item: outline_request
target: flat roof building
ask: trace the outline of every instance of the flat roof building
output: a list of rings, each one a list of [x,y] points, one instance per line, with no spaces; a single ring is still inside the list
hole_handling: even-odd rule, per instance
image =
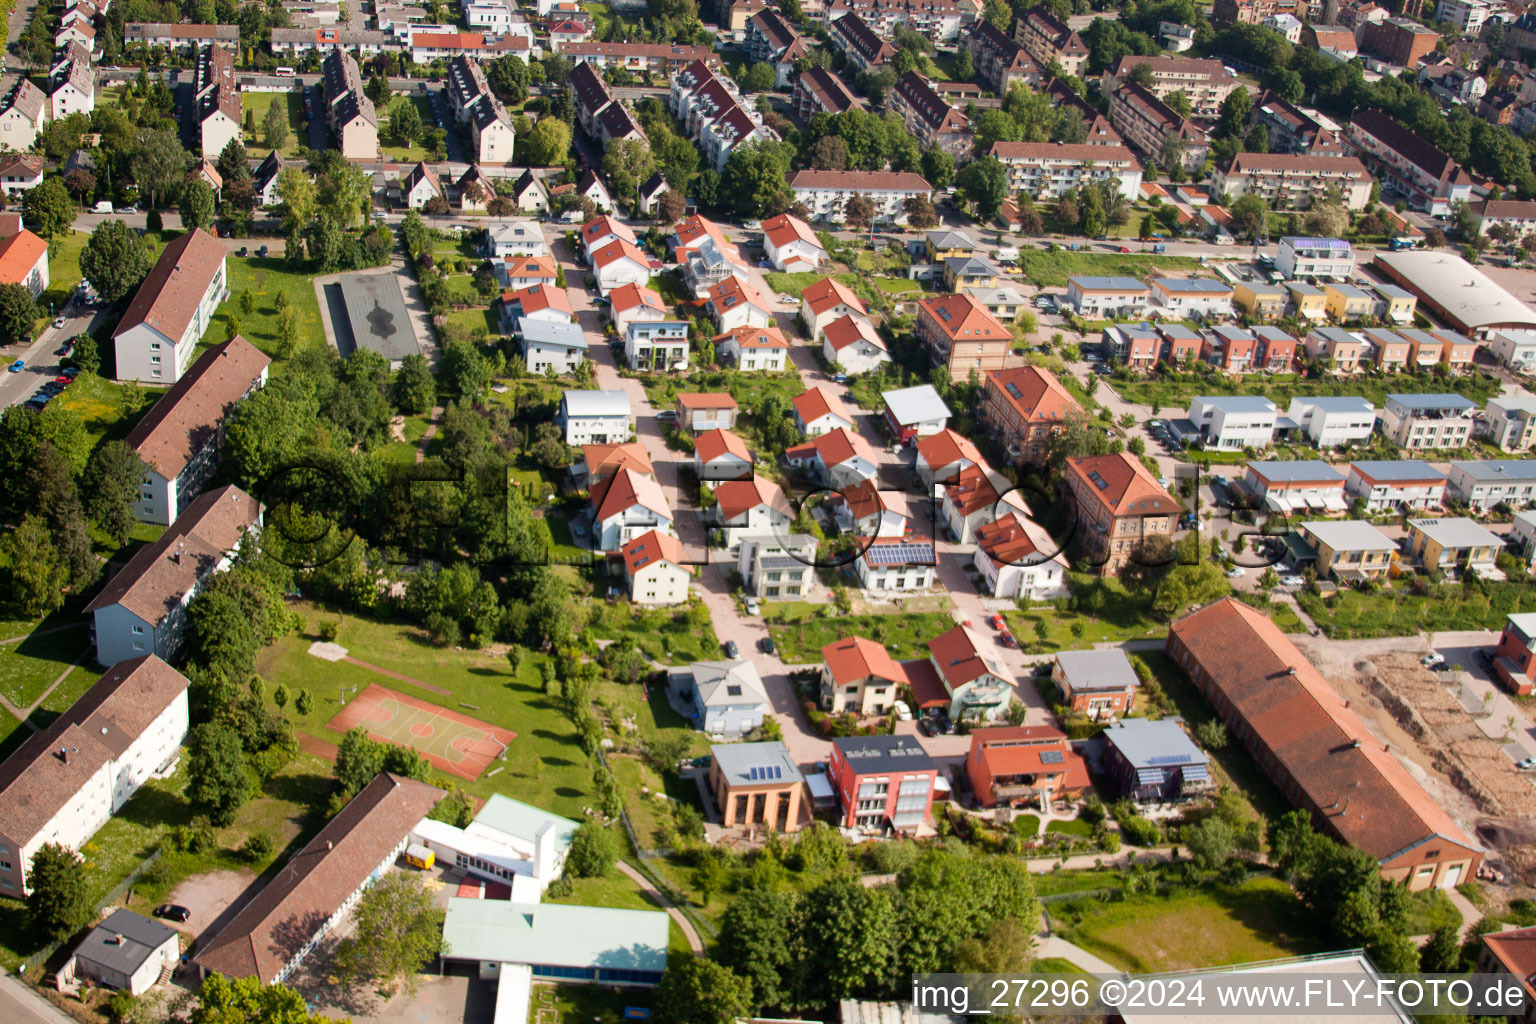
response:
[[[1376,263],[1391,280],[1414,294],[1428,311],[1446,321],[1451,328],[1478,339],[1486,339],[1496,331],[1536,329],[1536,312],[1459,256],[1437,251],[1425,250],[1377,254]]]

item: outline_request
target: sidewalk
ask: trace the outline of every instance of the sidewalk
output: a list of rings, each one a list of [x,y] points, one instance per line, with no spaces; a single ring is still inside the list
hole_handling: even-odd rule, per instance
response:
[[[1051,957],[1064,959],[1091,973],[1116,976],[1126,973],[1076,945],[1056,936],[1046,933],[1038,942],[1035,952],[1036,959]]]
[[[619,870],[637,884],[645,894],[666,911],[682,930],[692,952],[697,956],[704,955],[704,946],[695,928],[683,913],[664,895],[659,891],[638,871],[626,862],[619,860],[616,865]]]

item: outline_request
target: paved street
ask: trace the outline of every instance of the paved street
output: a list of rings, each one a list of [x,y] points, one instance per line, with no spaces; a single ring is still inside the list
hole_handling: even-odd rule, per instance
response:
[[[75,1024],[74,1020],[31,991],[8,972],[0,973],[0,1019],[9,1024]]]

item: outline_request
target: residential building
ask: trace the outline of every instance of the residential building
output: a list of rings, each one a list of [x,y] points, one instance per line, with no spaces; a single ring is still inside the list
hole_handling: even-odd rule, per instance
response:
[[[1388,394],[1382,422],[1383,433],[1399,447],[1416,450],[1456,448],[1464,447],[1469,441],[1477,407],[1472,401],[1455,394]]]
[[[804,802],[805,782],[797,765],[781,741],[712,745],[709,772],[710,790],[726,827],[769,830],[778,834],[793,834],[809,821],[809,808]]]
[[[734,363],[739,370],[779,372],[786,368],[788,358],[789,342],[777,328],[743,325],[729,330],[713,339],[718,359]]]
[[[1481,512],[1501,504],[1506,504],[1518,508],[1529,504],[1536,493],[1536,462],[1525,460],[1477,460],[1451,463],[1448,479],[1449,493],[1454,499],[1466,503],[1474,511]]]
[[[1378,859],[1385,880],[1405,883],[1410,889],[1449,888],[1475,876],[1483,852],[1446,814],[1266,614],[1227,597],[1172,624],[1166,651],[1184,668],[1236,737],[1291,801],[1310,813],[1321,829]]]
[[[633,369],[654,371],[681,372],[688,369],[689,337],[690,324],[686,321],[658,321],[636,320],[629,323],[624,332],[626,365]]]
[[[88,49],[81,54],[66,60],[51,72],[48,87],[48,118],[55,120],[61,119],[74,113],[91,114],[95,107],[95,74]]]
[[[1196,318],[1233,317],[1231,286],[1214,278],[1154,278],[1149,283],[1151,297],[1174,318]]]
[[[1309,331],[1304,340],[1305,351],[1308,357],[1325,362],[1328,372],[1351,373],[1363,368],[1365,363],[1366,343],[1360,335],[1342,328],[1334,327],[1321,327]]]
[[[329,54],[346,50],[370,56],[386,52],[403,52],[406,48],[405,42],[392,31],[356,29],[323,26],[293,28],[271,28],[268,33],[270,49],[274,56],[301,56],[313,53]],[[387,1],[376,6],[377,16],[381,19],[388,17]],[[233,37],[224,41],[231,46],[238,45],[238,26],[232,26],[236,31]],[[421,11],[416,6],[410,10]]]
[[[1469,518],[1449,518],[1407,519],[1408,537],[1407,555],[1418,560],[1424,570],[1454,573],[1470,569],[1480,574],[1494,571],[1497,554],[1503,549],[1504,540]]]
[[[823,333],[822,354],[827,363],[850,375],[877,370],[880,365],[891,361],[886,345],[869,320],[856,314],[850,313],[828,324]]]
[[[1341,157],[1345,156],[1342,127],[1316,110],[1298,107],[1272,92],[1266,90],[1253,102],[1251,115],[1254,125],[1266,127],[1270,153]],[[1353,47],[1352,33],[1348,44]]]
[[[969,120],[934,89],[928,80],[910,69],[898,77],[887,103],[888,109],[901,118],[903,124],[925,151],[934,146],[962,161],[971,154],[972,134]]]
[[[765,716],[771,713],[770,699],[753,662],[749,658],[731,661],[694,662],[689,668],[673,675],[683,690],[683,697],[692,703],[694,725],[710,736],[741,737],[761,727]]]
[[[30,734],[0,765],[0,892],[18,899],[31,892],[29,874],[35,852],[50,842],[78,852],[149,779],[167,773],[176,761],[189,727],[187,679],[155,655],[148,653],[114,664],[86,692],[44,728]]]
[[[144,464],[144,474],[135,496],[134,513],[141,521],[166,526],[174,522],[216,470],[222,445],[224,422],[234,406],[265,384],[270,360],[241,336],[207,350],[178,382],[148,410],[124,440]]]
[[[275,207],[280,201],[278,190],[278,183],[282,172],[289,164],[278,150],[272,150],[259,166],[253,177],[253,187],[259,207]]]
[[[1132,277],[1071,276],[1068,280],[1067,300],[1078,315],[1086,319],[1131,319],[1144,316],[1149,306],[1151,293],[1147,285]]]
[[[1199,357],[1204,345],[1204,336],[1183,323],[1156,323],[1155,328],[1163,341],[1162,360],[1168,365],[1174,367],[1187,367]]]
[[[1362,342],[1361,359],[1363,363],[1386,372],[1399,372],[1408,366],[1412,349],[1410,340],[1397,332],[1382,328],[1364,328],[1355,332]],[[1373,304],[1378,301],[1373,296]]]
[[[512,256],[493,263],[493,269],[501,283],[508,289],[522,293],[532,288],[547,289],[550,294],[544,301],[568,304],[568,294],[562,298],[552,298],[554,293],[565,291],[558,287],[559,271],[553,258],[547,256]]]
[[[504,260],[508,258],[549,258],[550,252],[539,223],[532,220],[515,220],[500,222],[486,229],[487,240],[484,249],[486,256],[493,260]]]
[[[192,49],[202,45],[217,42],[233,49],[239,45],[239,26],[234,24],[203,24],[126,22],[123,28],[123,45],[125,49],[133,46],[162,47],[168,49]]]
[[[546,279],[502,293],[500,297],[502,332],[522,336],[522,323],[536,321],[569,326],[576,322],[567,291]],[[526,271],[516,270],[509,273],[522,273]]]
[[[136,996],[143,995],[178,965],[180,954],[180,933],[161,922],[120,907],[91,929],[72,953],[60,975],[61,983],[78,979]]]
[[[840,408],[834,409],[828,393],[818,386],[809,389],[793,399],[792,403],[796,428],[805,436],[813,438],[837,429],[853,432],[855,425],[851,416]]]
[[[863,302],[845,285],[831,277],[826,277],[805,289],[801,294],[800,318],[813,344],[819,341],[824,328],[832,322],[850,314],[863,318],[868,318],[868,311]]]
[[[783,272],[796,272],[813,271],[826,262],[827,254],[819,239],[805,222],[789,214],[783,214],[763,222],[764,250],[774,269]]]
[[[713,484],[720,482],[747,479],[753,477],[753,462],[751,453],[742,439],[732,431],[722,428],[716,428],[696,436],[693,463],[695,474],[699,480]]]
[[[691,573],[685,560],[680,541],[671,534],[653,530],[632,538],[620,548],[631,603],[644,606],[672,606],[684,603],[688,600]]]
[[[1294,45],[1300,42],[1303,23],[1288,13],[1279,13],[1271,16],[1264,21],[1265,27],[1269,28],[1283,36],[1286,40]]]
[[[674,516],[659,485],[653,477],[642,475],[625,467],[610,477],[589,485],[594,550],[605,552],[617,552],[632,539],[653,530],[675,534]]]
[[[232,979],[252,977],[264,985],[285,982],[327,934],[353,907],[364,891],[393,865],[408,844],[412,827],[427,815],[446,791],[425,783],[383,772],[357,793],[327,825],[211,937],[202,938],[192,961],[203,978],[213,971]]]
[[[1260,349],[1255,362],[1255,368],[1272,372],[1286,372],[1293,366],[1298,344],[1297,339],[1278,328],[1262,325],[1253,328],[1253,333]]]
[[[813,67],[796,78],[792,99],[797,121],[804,125],[817,113],[837,114],[860,106],[859,101],[837,75],[827,68]]]
[[[873,539],[854,561],[855,574],[861,588],[873,594],[885,595],[893,593],[903,595],[926,591],[934,585],[937,560],[934,545],[929,541],[892,537]]]
[[[571,467],[571,476],[578,489],[588,489],[593,485],[612,477],[622,470],[628,469],[641,476],[655,478],[654,468],[644,446],[638,442],[627,442],[620,444],[590,444],[582,446],[582,454]]]
[[[1075,543],[1103,575],[1114,575],[1131,558],[1143,540],[1153,536],[1171,537],[1183,505],[1158,483],[1136,457],[1123,452],[1066,459],[1066,491],[1076,510],[1078,528]]]
[[[748,264],[737,246],[728,241],[718,225],[701,215],[694,215],[677,226],[668,241],[674,263],[683,265],[685,277],[695,297],[701,297],[712,288],[734,278],[743,285],[748,277]]]
[[[47,121],[47,98],[43,91],[26,77],[19,77],[15,85],[0,104],[0,151],[20,153],[31,149]],[[8,196],[16,190],[8,186],[3,189]],[[0,168],[9,175],[8,162]],[[37,170],[40,178],[42,166],[39,159]],[[0,173],[0,181],[6,175]]]
[[[651,261],[632,243],[621,238],[616,238],[591,253],[591,265],[594,279],[600,295],[605,296],[624,285],[646,285],[652,274]]]
[[[718,56],[707,46],[666,43],[642,43],[600,42],[589,40],[562,45],[561,55],[576,63],[591,63],[601,68],[613,67],[626,69],[632,73],[650,72],[671,78],[693,63],[702,61],[718,67]]]
[[[725,470],[713,478],[704,478],[714,490],[716,505],[705,514],[712,528],[720,530],[726,550],[736,550],[744,537],[767,534],[779,535],[787,531],[794,517],[788,500],[779,486],[769,479],[755,475],[749,471],[732,478],[728,461]],[[745,445],[737,441],[738,453],[746,450]],[[715,451],[706,450],[705,457],[716,456]]]
[[[1095,720],[1122,718],[1132,712],[1141,681],[1123,649],[1058,651],[1051,665],[1051,678],[1061,695],[1062,703],[1069,712],[1084,714]]]
[[[1302,31],[1302,46],[1331,58],[1338,63],[1346,63],[1355,59],[1359,54],[1356,30],[1341,26],[1305,25]],[[1374,8],[1384,19],[1386,12],[1384,8]],[[1364,21],[1360,25],[1363,30]]]
[[[667,320],[669,312],[666,305],[655,291],[638,283],[628,283],[613,289],[609,296],[609,314],[619,334],[625,335],[630,325],[637,322],[657,322]]]
[[[0,191],[6,196],[14,199],[41,185],[44,176],[45,162],[43,157],[35,154],[7,154],[0,156]]]
[[[1054,809],[1058,800],[1070,802],[1089,792],[1091,788],[1086,762],[1070,743],[1066,735],[1053,726],[1003,726],[973,729],[970,733],[970,746],[965,763],[965,770],[977,805],[986,808],[1001,806],[1018,807],[1028,806],[1043,810]]]
[[[1369,160],[1386,193],[1399,193],[1413,206],[1436,216],[1448,215],[1454,203],[1472,201],[1472,180],[1465,170],[1431,143],[1405,128],[1379,110],[1370,109],[1354,113],[1349,128],[1349,141]]]
[[[952,412],[932,385],[925,384],[881,392],[884,420],[898,440],[905,442],[937,433],[945,429]]]
[[[1040,80],[1039,67],[1021,44],[1010,38],[1001,29],[984,19],[979,19],[971,23],[963,34],[965,47],[972,60],[976,79],[998,95],[1006,95],[1013,82],[1018,81],[1033,85]]]
[[[849,13],[831,23],[829,33],[832,43],[845,54],[849,66],[859,72],[869,71],[887,64],[896,55],[896,48],[882,39],[858,14]]]
[[[1286,541],[1290,556],[1298,569],[1309,563],[1315,565],[1319,577],[1326,579],[1331,576],[1342,582],[1356,582],[1367,579],[1379,579],[1387,574],[1398,549],[1395,541],[1367,522],[1356,520],[1310,521],[1301,523],[1297,532],[1287,535]]]
[[[742,577],[745,593],[763,600],[807,599],[812,589],[818,542],[814,536],[781,531],[738,536],[739,551],[737,569]]]
[[[974,239],[964,232],[946,229],[938,229],[925,232],[923,245],[927,263],[939,264],[951,258],[972,256],[981,251]]]
[[[1314,460],[1275,460],[1248,463],[1240,485],[1258,510],[1285,514],[1312,509],[1342,514],[1347,508],[1343,495],[1344,476],[1325,462]]]
[[[860,195],[870,199],[874,206],[873,221],[878,224],[903,224],[907,223],[906,200],[913,197],[929,198],[934,189],[925,179],[913,172],[855,171],[823,171],[806,169],[795,172],[788,182],[797,202],[803,203],[814,219],[841,223],[848,197]]]
[[[200,228],[189,231],[168,243],[121,318],[113,334],[117,379],[160,385],[175,384],[186,371],[193,353],[220,304],[228,297],[225,263],[227,248],[217,238]]]
[[[449,65],[447,93],[457,121],[469,127],[471,135],[471,162],[486,165],[505,165],[512,162],[515,134],[508,111],[491,91],[478,59],[460,54],[453,58]]]
[[[1059,432],[1069,418],[1082,415],[1081,408],[1050,371],[1030,366],[988,372],[984,377],[981,420],[1002,443],[1009,457],[1017,462],[1034,463],[1041,461],[1047,453],[1050,438]]]
[[[1509,368],[1518,372],[1525,372],[1536,366],[1536,333],[1525,331],[1496,331],[1489,335],[1489,349],[1500,363]]]
[[[677,423],[680,429],[696,434],[717,428],[730,429],[734,428],[739,410],[737,402],[728,393],[682,393],[677,396],[675,411]]]
[[[1352,396],[1293,397],[1285,414],[1316,447],[1327,448],[1368,442],[1374,430],[1376,415],[1374,404],[1363,398]]]
[[[1325,310],[1330,317],[1340,321],[1357,320],[1370,315],[1374,305],[1374,298],[1363,289],[1344,283],[1330,282],[1322,285],[1325,297]]]
[[[1248,315],[1259,319],[1274,319],[1284,314],[1288,302],[1286,289],[1280,285],[1254,281],[1238,281],[1233,283],[1233,303]]]
[[[193,103],[189,112],[196,127],[202,153],[210,159],[217,159],[229,142],[241,137],[243,111],[239,88],[235,76],[233,51],[213,43],[199,54],[193,80]]]
[[[1494,649],[1494,673],[1498,681],[1517,696],[1530,696],[1536,687],[1536,613],[1508,614],[1500,637]]]
[[[1536,229],[1536,201],[1522,200],[1490,200],[1469,204],[1469,208],[1477,224],[1478,233],[1487,238],[1490,227],[1499,226],[1519,239]]]
[[[1359,159],[1343,156],[1271,153],[1265,154],[1241,153],[1225,163],[1217,165],[1211,177],[1212,188],[1234,201],[1245,195],[1257,195],[1277,209],[1305,209],[1335,191],[1340,193],[1346,209],[1359,212],[1368,204],[1373,180]]]
[[[1015,321],[1021,313],[1028,312],[1031,308],[1030,299],[1015,285],[1007,280],[1002,280],[996,287],[961,287],[961,293],[971,298],[990,314],[1001,321]]]
[[[1188,420],[1198,428],[1208,447],[1224,450],[1263,449],[1271,446],[1278,416],[1276,406],[1268,399],[1261,396],[1197,396],[1191,399],[1187,415]]]
[[[1160,56],[1127,55],[1119,58],[1114,67],[1103,74],[1102,92],[1107,96],[1119,82],[1125,81],[1132,69],[1144,64],[1151,68],[1152,82],[1148,88],[1159,100],[1166,101],[1173,92],[1182,92],[1190,104],[1191,115],[1196,118],[1214,119],[1218,116],[1222,104],[1233,91],[1241,87],[1235,74],[1218,60]]]
[[[1219,326],[1210,330],[1204,337],[1201,355],[1203,360],[1228,372],[1237,373],[1243,372],[1253,367],[1258,353],[1258,341],[1252,333],[1240,327]]]
[[[1536,513],[1528,511],[1514,513],[1512,527],[1506,539],[1507,546],[1520,557],[1528,559],[1536,548]]]
[[[1276,13],[1296,11],[1296,4],[1290,0],[1216,0],[1212,15],[1212,22],[1219,25],[1246,24],[1261,24]]]
[[[1400,334],[1410,342],[1410,364],[1419,367],[1434,367],[1443,365],[1453,372],[1462,372],[1471,369],[1478,343],[1453,331],[1434,329],[1427,331],[1404,329]]]
[[[35,300],[49,287],[48,242],[20,225],[21,217],[14,213],[0,229],[0,284],[16,284],[25,287]]]
[[[634,208],[637,213],[644,216],[659,215],[659,201],[662,196],[672,190],[659,170],[638,188]]]
[[[809,442],[786,449],[785,458],[792,467],[804,470],[812,481],[837,490],[873,478],[877,473],[874,453],[860,435],[850,429],[836,428],[815,436]]]
[[[524,317],[517,321],[517,334],[520,340],[520,346],[528,371],[535,374],[550,372],[560,375],[572,375],[587,358],[587,341],[581,327],[575,323]]]
[[[1003,368],[1012,343],[1012,333],[969,296],[962,294],[932,296],[919,302],[916,335],[925,345],[935,364],[947,367],[954,379],[964,379],[973,371],[984,372]]]
[[[1191,122],[1174,111],[1150,92],[1134,82],[1124,81],[1109,96],[1109,121],[1128,143],[1161,166],[1172,152],[1181,151],[1180,160],[1187,171],[1202,165],[1209,153],[1209,145],[1203,132]]]
[[[1420,460],[1368,461],[1351,462],[1345,486],[1346,493],[1351,500],[1362,500],[1365,504],[1365,510],[1372,513],[1400,508],[1420,510],[1438,508],[1443,504],[1447,479],[1447,474]]]
[[[1203,795],[1215,787],[1209,771],[1209,760],[1175,720],[1135,718],[1115,722],[1103,731],[1103,767],[1114,783],[1117,795],[1142,803],[1168,804]]]
[[[340,48],[332,48],[321,63],[321,85],[327,125],[342,155],[349,160],[377,160],[380,152],[378,118],[373,102],[366,94],[360,68],[356,59]]]
[[[973,542],[977,528],[995,521],[1001,514],[1027,516],[1030,510],[1010,481],[983,463],[963,467],[949,484],[937,486],[941,499],[937,518],[948,530],[954,542],[964,544]],[[1005,504],[1011,511],[1004,509]]]
[[[1521,451],[1529,448],[1536,439],[1536,398],[1528,394],[1494,396],[1490,398],[1476,429],[1479,436],[1486,437],[1495,445],[1506,451]]]
[[[983,642],[969,627],[958,625],[928,643],[929,657],[925,663],[907,663],[909,680],[915,698],[921,707],[940,706],[954,721],[988,722],[1001,717],[1014,693],[1007,669],[989,655],[993,644]]]
[[[995,598],[1008,599],[1052,600],[1068,593],[1066,583],[1067,561],[1060,545],[1035,523],[1018,514],[1005,514],[991,523],[979,526],[975,531],[976,549],[972,560],[980,575],[980,587]]]
[[[908,680],[904,667],[892,659],[883,645],[858,636],[849,636],[823,647],[820,698],[822,708],[832,714],[852,713],[864,717],[884,715],[899,697]]]
[[[1115,325],[1104,328],[1101,334],[1102,347],[1107,358],[1124,364],[1132,370],[1149,371],[1158,363],[1162,345],[1161,338],[1149,324],[1136,323]]]
[[[1086,66],[1089,54],[1087,45],[1078,34],[1044,7],[1036,7],[1015,18],[1014,37],[1041,68],[1057,63],[1066,75],[1081,77]]]
[[[1142,179],[1142,167],[1130,150],[1123,147],[1091,143],[1079,144],[1011,142],[994,142],[989,154],[1000,161],[1008,170],[1010,191],[1027,193],[1038,199],[1053,199],[1072,192],[1091,182],[1107,182],[1128,199],[1138,198]]]
[[[1379,22],[1372,22],[1365,25],[1359,35],[1361,49],[1367,53],[1395,66],[1413,69],[1421,59],[1433,53],[1439,36],[1435,30],[1406,18],[1391,17]]]
[[[608,391],[594,390],[564,390],[556,421],[563,428],[565,443],[574,446],[593,444],[621,443],[628,440],[634,431],[629,396],[621,390]]]
[[[419,210],[432,200],[437,199],[447,202],[447,197],[436,170],[429,167],[423,162],[419,162],[400,179],[400,191],[402,200],[409,209]]]
[[[1479,35],[1488,17],[1495,9],[1493,4],[1487,0],[1439,0],[1436,6],[1434,20],[1436,24],[1448,23],[1455,25],[1465,37],[1474,37]]]
[[[1386,322],[1401,325],[1412,323],[1416,314],[1417,297],[1406,290],[1391,284],[1370,284],[1367,290],[1374,294],[1374,299],[1371,315]]]
[[[1291,281],[1286,286],[1295,307],[1295,313],[1298,319],[1312,321],[1326,319],[1325,296],[1321,288],[1298,281]]]
[[[835,738],[828,764],[828,773],[839,798],[838,825],[866,832],[884,832],[888,830],[911,834],[928,818],[939,768],[915,737],[906,735],[879,735]]]
[[[1275,262],[1276,269],[1288,279],[1331,279],[1346,281],[1354,275],[1355,257],[1349,242],[1338,239],[1310,238],[1287,236],[1281,239]]]
[[[944,288],[951,292],[960,292],[963,288],[980,287],[991,287],[1005,279],[1003,272],[993,262],[978,254],[946,258],[941,269],[941,280]]]
[[[778,10],[765,8],[748,18],[744,48],[753,62],[770,63],[776,70],[776,88],[786,88],[789,84],[796,61],[807,55],[808,43]]]

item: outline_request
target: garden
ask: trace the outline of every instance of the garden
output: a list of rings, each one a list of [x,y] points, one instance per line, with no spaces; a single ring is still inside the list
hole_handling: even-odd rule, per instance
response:
[[[1536,610],[1536,595],[1525,583],[1480,581],[1434,585],[1418,577],[1360,590],[1343,588],[1325,597],[1308,589],[1295,595],[1302,609],[1333,639],[1359,639],[1390,636],[1413,636],[1428,631],[1483,630],[1503,621],[1507,614]]]
[[[1069,277],[1084,275],[1137,277],[1144,280],[1174,271],[1191,271],[1204,269],[1205,265],[1195,258],[1177,256],[1082,252],[1058,248],[1049,250],[1027,249],[1021,251],[1019,261],[1025,279],[1042,288],[1066,288]]]
[[[954,618],[947,612],[895,612],[888,614],[849,615],[840,613],[834,605],[814,605],[803,602],[775,602],[764,607],[764,617],[781,659],[787,664],[820,663],[822,648],[844,637],[859,636],[885,645],[891,657],[898,660],[927,657],[929,641],[955,626]]]
[[[296,338],[293,351],[327,345],[311,270],[292,270],[281,257],[238,257],[231,255],[227,261],[229,297],[218,309],[214,327],[204,336],[203,345],[209,345],[223,341],[222,330],[233,318],[241,335],[274,360],[285,358],[288,354],[279,326],[278,296],[283,295],[296,314]],[[241,297],[248,293],[252,299],[248,312]]]

